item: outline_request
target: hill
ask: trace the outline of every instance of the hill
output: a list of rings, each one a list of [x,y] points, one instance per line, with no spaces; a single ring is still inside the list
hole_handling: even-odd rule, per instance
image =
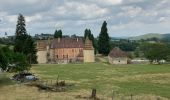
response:
[[[170,41],[170,33],[163,34],[155,33],[148,33],[150,34],[139,35],[141,36],[130,37],[127,39],[134,40],[139,40],[144,39],[144,40],[148,39],[155,38],[162,40]]]
[[[144,39],[144,40],[152,38],[156,38],[161,39],[164,37],[163,34],[155,33],[150,33],[148,34],[141,35],[139,36],[131,37],[128,39],[133,40],[139,40]],[[169,35],[170,35],[170,34],[169,33]]]

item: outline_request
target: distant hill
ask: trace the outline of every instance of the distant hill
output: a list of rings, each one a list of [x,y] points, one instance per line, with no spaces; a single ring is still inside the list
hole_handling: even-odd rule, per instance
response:
[[[170,38],[170,33],[165,34],[153,33],[148,33],[150,34],[146,34],[139,36],[131,37],[127,39],[134,40],[139,40],[144,39],[144,40],[152,38],[157,38],[162,40],[166,40],[164,39],[169,40]]]

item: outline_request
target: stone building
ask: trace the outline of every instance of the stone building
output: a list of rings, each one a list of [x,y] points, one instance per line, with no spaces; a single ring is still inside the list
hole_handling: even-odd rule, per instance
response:
[[[115,47],[117,48],[113,48],[111,51],[108,56],[109,62],[111,64],[128,64],[128,58],[126,53],[121,50],[122,49]]]
[[[84,45],[83,38],[70,38],[66,37],[68,38],[61,38],[49,40],[41,40],[37,41],[37,47],[38,51],[37,53],[38,59],[38,63],[61,63],[78,62],[94,62],[93,59],[90,59],[93,61],[87,61],[83,60],[86,59],[86,55],[84,58],[84,54],[85,56],[87,52],[85,51],[84,53],[84,46],[86,43]],[[89,39],[88,42],[89,48],[93,48],[92,44],[92,43]],[[94,54],[89,53],[92,55],[88,55],[89,58],[94,58]],[[90,49],[93,51],[94,51],[94,49]],[[90,47],[91,45],[92,47]]]
[[[94,56],[94,50],[93,45],[91,40],[89,40],[88,36],[85,41],[84,50],[83,49],[84,58],[84,62],[95,62],[95,56],[94,58],[95,54]]]
[[[37,51],[38,49],[37,54],[37,59],[38,63],[47,63],[47,51],[48,47],[47,49],[48,44],[48,40],[39,40],[37,43]]]

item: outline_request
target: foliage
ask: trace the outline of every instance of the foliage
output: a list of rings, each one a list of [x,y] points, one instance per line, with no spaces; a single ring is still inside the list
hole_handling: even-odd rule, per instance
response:
[[[62,30],[55,30],[54,37],[55,38],[62,38]]]
[[[94,34],[92,34],[90,29],[85,29],[84,36],[84,41],[86,38],[87,37],[92,41],[94,49],[95,49],[95,55],[97,52],[97,44],[95,39],[93,35]]]
[[[111,48],[118,47],[122,50],[127,52],[131,51],[135,51],[138,46],[140,45],[138,41],[133,41],[122,39],[118,41],[111,41]]]
[[[151,63],[155,62],[160,64],[161,62],[159,61],[163,60],[167,60],[169,55],[169,51],[170,52],[166,45],[162,43],[144,43],[143,46],[142,44],[140,48],[143,52],[145,57],[149,59]]]
[[[26,28],[25,20],[24,16],[21,14],[19,14],[17,23],[16,28],[16,34],[15,32],[16,36],[18,36],[22,34],[26,34],[27,33],[26,30],[25,26]]]
[[[12,71],[10,70],[16,71],[20,71],[27,70],[31,67],[30,66],[27,60],[25,55],[21,53],[15,52],[12,50],[8,48],[10,47],[7,46],[3,47],[0,49],[0,53],[1,59],[0,57],[1,61],[0,62],[3,62],[0,64],[4,64],[0,66],[3,67],[3,70],[7,70],[8,68],[8,71]],[[9,66],[10,64],[15,65],[13,66]]]
[[[11,70],[15,71],[19,71],[20,73],[20,71],[29,70],[30,68],[30,67],[29,63],[28,63],[25,55],[20,53],[15,53],[15,55],[13,59],[14,59],[13,62],[14,64],[15,62],[16,66],[14,69]]]
[[[0,68],[2,68],[2,70],[6,70],[8,63],[8,61],[3,51],[0,49]]]
[[[26,56],[27,61],[31,64],[33,63],[37,63],[37,58],[36,54],[37,50],[36,51],[36,46],[32,37],[26,33],[25,24],[24,16],[23,16],[20,14],[18,18],[16,30],[17,30],[16,33],[14,48],[14,51],[20,53],[25,54],[23,55],[27,55]]]
[[[107,28],[107,24],[105,20],[103,24],[103,26],[102,24],[100,35],[99,33],[98,44],[98,49],[99,53],[104,55],[108,55],[108,54],[110,51],[110,40],[107,30],[108,32]]]
[[[14,45],[14,43],[15,37],[12,36],[7,38],[2,37],[4,38],[0,38],[0,44],[9,45]]]

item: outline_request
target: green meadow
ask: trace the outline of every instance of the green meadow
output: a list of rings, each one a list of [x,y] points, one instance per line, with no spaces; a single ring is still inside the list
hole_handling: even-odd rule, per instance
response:
[[[38,76],[42,80],[47,81],[45,80],[56,82],[58,75],[60,80],[65,80],[66,84],[72,84],[68,91],[59,93],[48,93],[40,91],[33,87],[29,87],[22,84],[18,84],[10,81],[7,77],[11,76],[12,74],[1,75],[0,80],[0,99],[7,99],[5,96],[12,100],[39,100],[45,100],[48,98],[54,100],[75,100],[77,95],[80,95],[86,97],[90,96],[91,92],[93,88],[97,89],[97,95],[100,99],[105,100],[111,100],[112,98],[116,98],[116,100],[130,100],[132,94],[134,100],[166,100],[170,99],[170,65],[167,64],[163,65],[110,65],[106,63],[89,63],[87,64],[69,64],[57,65],[53,64],[51,65],[47,64],[39,65],[35,65],[31,68],[31,72]]]

